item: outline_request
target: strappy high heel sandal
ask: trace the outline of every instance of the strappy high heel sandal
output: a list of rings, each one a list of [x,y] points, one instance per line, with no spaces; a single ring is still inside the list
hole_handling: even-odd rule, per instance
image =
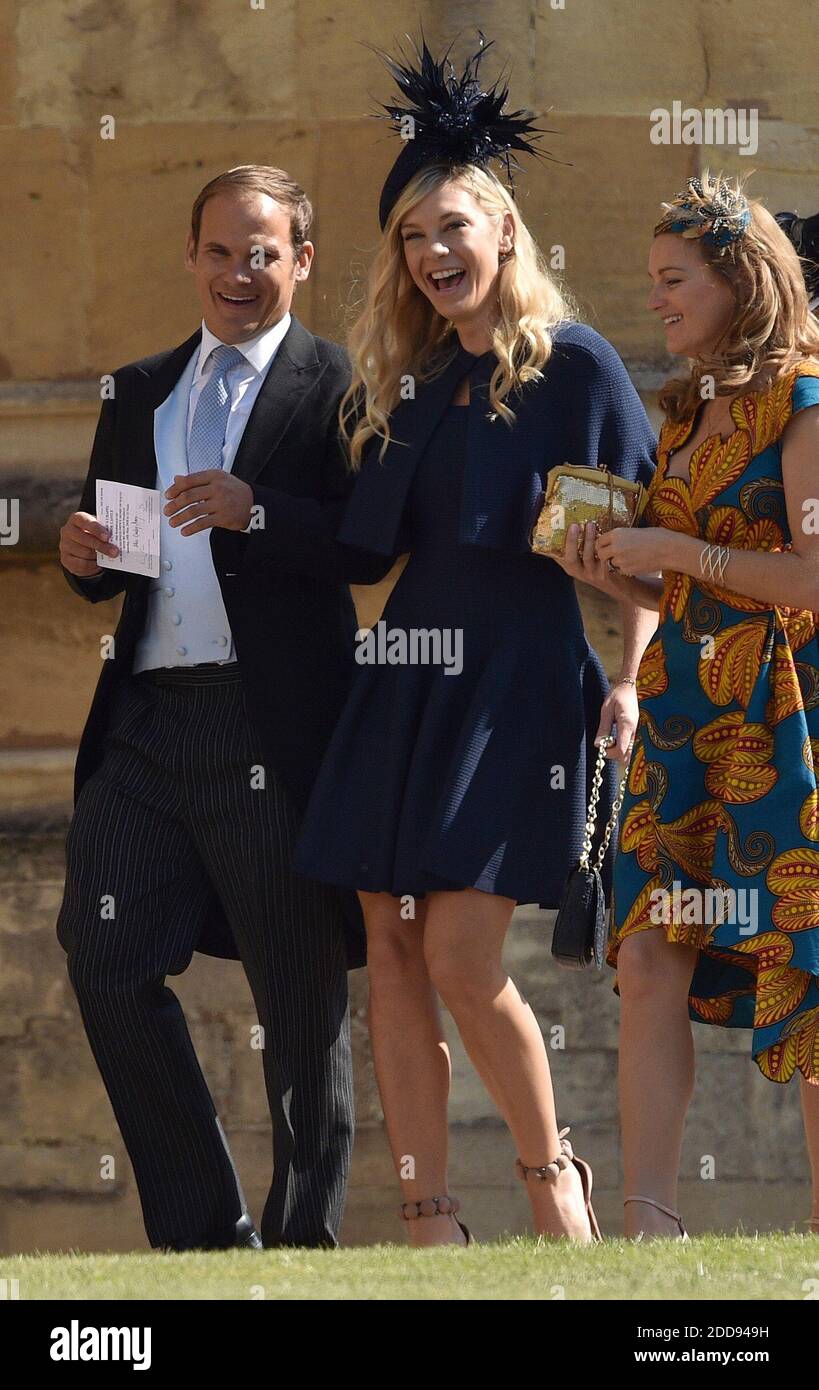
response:
[[[669,1207],[653,1199],[637,1196],[631,1196],[624,1199],[624,1206],[631,1202],[641,1202],[654,1207],[675,1220],[678,1226],[678,1236],[673,1238],[683,1241],[689,1241],[689,1235],[685,1229],[681,1215]],[[644,1233],[635,1238],[641,1241]],[[660,1233],[651,1232],[652,1238]]]
[[[585,1209],[588,1218],[593,1241],[602,1242],[602,1234],[591,1203],[593,1179],[592,1169],[586,1161],[575,1156],[570,1143],[565,1137],[570,1131],[570,1127],[566,1127],[558,1133],[562,1151],[554,1161],[542,1166],[526,1166],[518,1156],[515,1166],[518,1177],[526,1184],[529,1174],[535,1174],[539,1180],[555,1182],[564,1170],[572,1163],[580,1175]]]
[[[474,1244],[474,1239],[468,1227],[458,1219],[456,1214],[460,1208],[459,1198],[445,1194],[427,1199],[402,1203],[399,1208],[399,1215],[406,1221],[439,1215],[451,1215],[465,1236],[466,1246]]]

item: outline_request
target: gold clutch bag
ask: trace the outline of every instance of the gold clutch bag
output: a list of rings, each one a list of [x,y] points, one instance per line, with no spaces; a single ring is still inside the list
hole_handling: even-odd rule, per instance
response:
[[[546,491],[541,495],[540,509],[530,537],[530,546],[533,553],[550,554],[563,553],[568,527],[575,522],[581,526],[578,550],[582,556],[585,523],[595,522],[600,532],[623,526],[632,526],[639,520],[647,500],[647,491],[641,483],[634,483],[617,477],[603,467],[589,468],[564,464],[553,468],[548,473]]]

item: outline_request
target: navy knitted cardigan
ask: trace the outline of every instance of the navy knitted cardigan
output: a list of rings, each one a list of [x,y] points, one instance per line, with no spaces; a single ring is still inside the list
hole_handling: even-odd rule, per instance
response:
[[[491,351],[477,357],[459,346],[453,359],[435,380],[418,384],[414,398],[400,401],[390,417],[391,441],[381,462],[378,458],[380,439],[368,440],[361,469],[336,538],[343,544],[392,557],[409,548],[402,524],[405,503],[415,469],[429,439],[464,375],[470,378],[467,449],[459,529],[460,543],[521,551],[528,549],[528,539],[548,470],[561,463],[591,467],[604,466],[625,479],[649,484],[656,463],[656,441],[641,401],[617,352],[602,336],[585,324],[564,323],[554,331],[552,353],[540,382],[531,383],[505,400],[517,416],[512,428],[498,415],[493,418],[487,388],[497,360]]]

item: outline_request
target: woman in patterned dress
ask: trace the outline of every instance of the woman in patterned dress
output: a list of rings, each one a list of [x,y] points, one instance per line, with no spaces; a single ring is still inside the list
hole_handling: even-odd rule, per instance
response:
[[[667,383],[659,398],[666,415],[642,526],[603,534],[579,575],[659,611],[659,625],[641,660],[637,681],[641,712],[621,815],[612,904],[609,955],[621,1001],[620,1088],[624,1157],[626,1234],[685,1234],[675,1203],[684,1121],[694,1082],[692,1020],[752,1029],[752,1056],[766,1078],[785,1083],[798,1073],[813,1182],[812,1231],[819,1231],[819,800],[815,764],[819,750],[819,330],[810,312],[798,257],[771,215],[736,185],[704,174],[666,207],[651,246],[649,308],[663,320],[668,350],[689,360],[689,374]]]

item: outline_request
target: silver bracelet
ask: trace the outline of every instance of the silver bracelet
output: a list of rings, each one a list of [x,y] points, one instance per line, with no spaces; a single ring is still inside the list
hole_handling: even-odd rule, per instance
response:
[[[716,581],[718,588],[723,586],[725,568],[731,556],[730,548],[721,546],[717,544],[707,544],[700,553],[700,574],[710,582]]]

